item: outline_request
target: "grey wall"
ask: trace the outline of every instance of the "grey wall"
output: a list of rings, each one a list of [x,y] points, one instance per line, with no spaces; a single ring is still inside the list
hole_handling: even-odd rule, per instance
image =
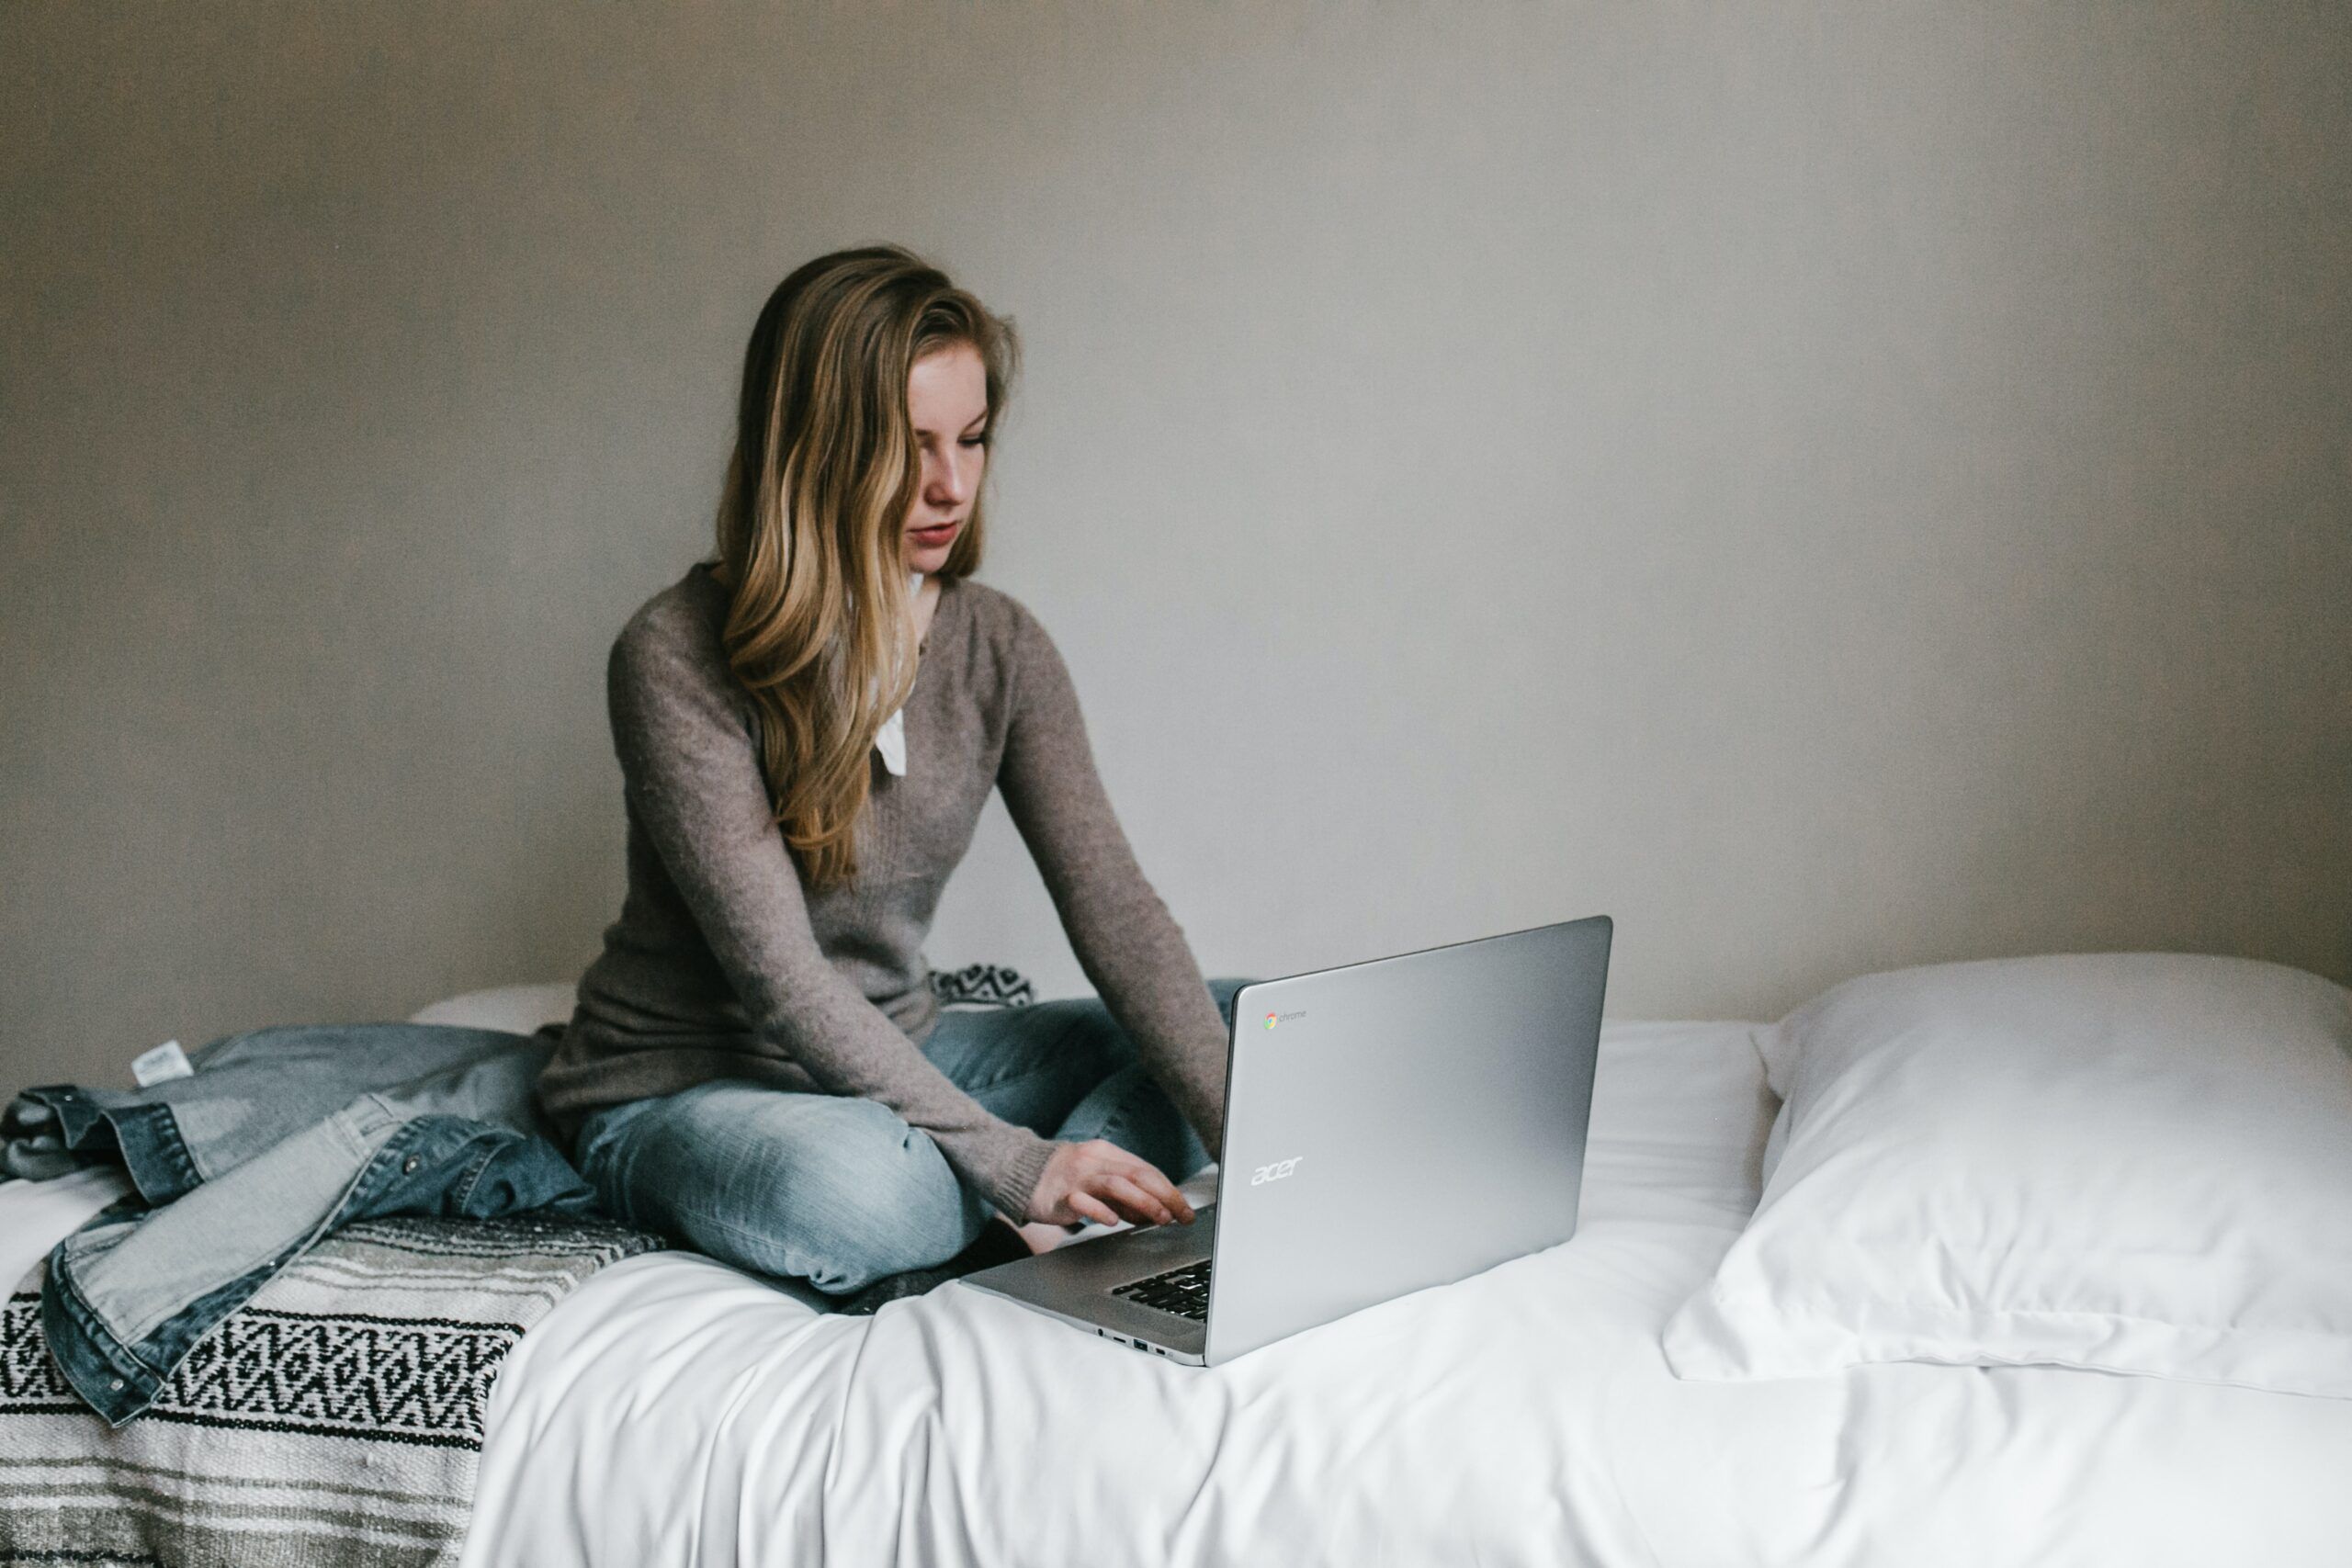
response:
[[[2037,950],[2158,946],[2257,954],[2352,978],[2352,34],[2335,6],[12,6],[0,10],[0,1080],[120,1080],[139,1047],[272,1021],[394,1016],[465,987],[577,974],[618,904],[621,812],[602,709],[602,655],[627,612],[706,549],[741,341],[767,288],[811,254],[885,237],[923,249],[1021,325],[1030,357],[997,468],[990,580],[1035,608],[1071,661],[1127,831],[1209,973],[1286,973],[1605,909],[1618,917],[1617,1014],[1774,1016],[1826,983],[1874,966]],[[1011,961],[1063,992],[1083,985],[1016,835],[994,807],[935,930],[933,962]]]

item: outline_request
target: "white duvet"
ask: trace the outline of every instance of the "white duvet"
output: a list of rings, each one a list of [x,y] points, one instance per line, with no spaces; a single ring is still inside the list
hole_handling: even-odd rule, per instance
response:
[[[2352,1553],[2352,1402],[2065,1370],[1888,1366],[1774,1383],[1679,1382],[1659,1352],[1661,1325],[1715,1265],[1751,1210],[1771,1102],[1747,1024],[1611,1024],[1604,1032],[1580,1230],[1569,1244],[1369,1311],[1214,1370],[1187,1369],[1138,1354],[957,1285],[862,1320],[834,1317],[713,1262],[677,1253],[609,1268],[560,1305],[515,1348],[495,1391],[467,1565],[609,1564],[1408,1564],[2052,1563],[2344,1565]]]

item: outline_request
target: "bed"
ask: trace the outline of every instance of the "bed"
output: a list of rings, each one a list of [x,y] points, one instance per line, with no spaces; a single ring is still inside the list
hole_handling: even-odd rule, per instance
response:
[[[1678,1380],[1660,1353],[1661,1328],[1722,1258],[1754,1209],[1772,1113],[1757,1024],[1611,1022],[1603,1034],[1579,1235],[1569,1244],[1361,1314],[1216,1370],[1182,1369],[1071,1330],[959,1284],[856,1320],[692,1254],[651,1254],[605,1268],[522,1337],[495,1386],[464,1562],[473,1568],[537,1564],[1421,1563],[1532,1564],[1930,1563],[2343,1564],[2352,1553],[2352,1401],[2048,1367],[1871,1366],[1838,1375],[1732,1383]],[[37,1251],[107,1199],[102,1181],[74,1193],[0,1188],[1,1266]],[[442,1020],[526,1027],[549,998],[518,990],[430,1010]]]

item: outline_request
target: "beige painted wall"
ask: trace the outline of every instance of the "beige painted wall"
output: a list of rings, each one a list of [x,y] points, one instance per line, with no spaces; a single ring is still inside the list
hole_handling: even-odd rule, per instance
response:
[[[883,237],[917,246],[1020,323],[1030,356],[998,468],[990,580],[1036,609],[1071,661],[1127,831],[1209,973],[1282,974],[1591,912],[1618,917],[1617,1014],[1773,1016],[1838,977],[1903,963],[2061,948],[2172,947],[2259,954],[2352,979],[2352,32],[2333,6],[937,5],[742,7],[12,5],[0,17],[0,1081],[120,1081],[136,1049],[268,1022],[394,1016],[463,987],[577,974],[618,904],[621,810],[602,709],[602,655],[627,612],[705,549],[741,341],[767,288],[808,254]],[[1060,992],[1083,986],[1016,836],[994,807],[933,933],[933,962],[1011,961]]]

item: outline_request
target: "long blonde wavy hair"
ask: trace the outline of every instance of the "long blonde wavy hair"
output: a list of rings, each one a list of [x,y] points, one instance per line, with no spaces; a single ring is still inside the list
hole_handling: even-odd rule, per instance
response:
[[[750,694],[760,720],[762,761],[775,820],[812,891],[853,881],[857,872],[856,832],[869,796],[873,737],[912,692],[918,651],[911,627],[902,531],[919,494],[922,469],[909,407],[910,371],[926,355],[965,344],[978,351],[986,369],[986,441],[992,446],[1019,352],[1011,320],[998,318],[932,265],[899,245],[836,251],[801,265],[771,293],[746,346],[736,445],[718,512],[715,576],[732,596],[722,636],[732,670]],[[978,570],[985,538],[984,505],[978,496],[938,577],[952,581]]]

